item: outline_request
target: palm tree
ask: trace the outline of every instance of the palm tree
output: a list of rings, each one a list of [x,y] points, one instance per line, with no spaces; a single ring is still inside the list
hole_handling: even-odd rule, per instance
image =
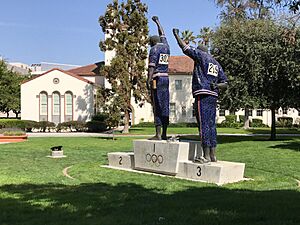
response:
[[[229,21],[234,18],[235,19],[241,19],[246,17],[246,9],[248,8],[248,4],[252,1],[242,0],[215,0],[217,6],[226,8],[221,12],[221,17],[223,21]]]
[[[197,44],[201,44],[207,47],[208,49],[209,47],[210,39],[212,35],[213,32],[212,31],[210,27],[204,27],[200,29],[200,34],[196,36],[201,40],[197,42],[199,43]]]
[[[181,32],[181,34],[183,41],[187,44],[189,44],[191,42],[194,44],[196,44],[196,40],[195,42],[196,36],[194,36],[192,31],[188,30],[185,30]]]

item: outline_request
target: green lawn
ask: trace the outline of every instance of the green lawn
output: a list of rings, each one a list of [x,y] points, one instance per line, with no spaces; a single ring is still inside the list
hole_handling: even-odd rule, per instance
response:
[[[107,153],[114,151],[131,151],[133,138],[126,137],[118,138],[114,141],[110,139],[98,138],[30,138],[27,142],[21,143],[0,145],[0,225],[11,225],[16,224],[27,225],[46,224],[119,225],[155,225],[159,224],[178,225],[234,225],[300,225],[300,191],[296,180],[300,180],[300,137],[285,138],[277,141],[269,141],[265,138],[259,137],[231,137],[221,136],[219,140],[217,157],[221,160],[225,160],[246,163],[245,176],[254,180],[221,186],[166,177],[133,173],[104,168],[100,166],[107,163]],[[53,159],[45,157],[49,154],[49,148],[55,145],[63,145],[67,158]],[[71,166],[69,173],[75,180],[63,176],[62,171],[67,166]]]
[[[221,134],[223,133],[232,134],[270,134],[271,130],[270,128],[254,128],[247,130],[240,128],[217,128],[217,132]],[[197,134],[199,130],[195,127],[169,127],[168,130],[168,134]],[[138,128],[140,127],[135,127],[130,129],[130,134],[134,134],[149,135],[154,134],[156,128],[152,127],[144,127]],[[300,134],[300,129],[292,129],[278,128],[276,129],[278,134]]]

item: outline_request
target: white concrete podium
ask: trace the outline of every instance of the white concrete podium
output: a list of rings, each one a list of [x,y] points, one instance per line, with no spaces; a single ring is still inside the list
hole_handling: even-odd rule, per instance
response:
[[[200,143],[196,141],[180,142],[145,140],[135,140],[133,144],[134,147],[133,152],[118,152],[108,153],[109,167],[113,168],[124,169],[135,171],[145,171],[157,174],[162,174],[174,176],[178,178],[188,179],[196,181],[214,183],[219,185],[236,182],[244,180],[244,174],[245,164],[243,163],[228,162],[224,161],[212,162],[204,164],[195,163],[192,161],[194,157],[196,149],[200,147]]]

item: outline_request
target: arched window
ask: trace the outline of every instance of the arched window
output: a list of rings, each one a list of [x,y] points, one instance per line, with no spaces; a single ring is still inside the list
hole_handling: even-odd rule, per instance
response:
[[[60,99],[60,94],[58,92],[54,92],[52,95],[52,122],[54,122],[56,124],[60,123],[61,108]]]
[[[65,95],[65,121],[72,121],[73,119],[73,94],[70,92],[66,92]]]
[[[39,121],[48,121],[48,94],[45,92],[41,92],[39,95]]]

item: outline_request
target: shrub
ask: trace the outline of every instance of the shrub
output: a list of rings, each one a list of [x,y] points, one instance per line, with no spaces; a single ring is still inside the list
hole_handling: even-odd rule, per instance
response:
[[[0,129],[3,128],[19,128],[23,130],[25,130],[25,126],[24,121],[17,119],[0,119]]]
[[[290,128],[293,126],[293,118],[289,117],[280,117],[276,120],[278,120],[276,124],[277,127],[281,127]]]
[[[31,132],[33,128],[37,127],[37,123],[39,122],[28,120],[23,120],[24,124],[24,130],[27,132]]]
[[[36,123],[34,128],[38,129],[43,132],[46,132],[47,128],[49,132],[50,128],[51,129],[56,127],[55,123],[47,121],[41,121]]]
[[[243,126],[243,125],[242,123],[234,122],[230,122],[226,120],[223,121],[219,124],[217,124],[217,127],[221,127],[234,128],[238,128]]]
[[[239,122],[243,124],[244,124],[245,120],[245,116],[243,115],[239,115]]]
[[[219,124],[217,124],[217,127],[223,127],[234,128],[238,128],[243,126],[243,123],[237,122],[237,116],[235,115],[227,115],[226,117],[225,115],[225,120],[223,121]]]
[[[86,123],[87,128],[89,132],[101,132],[107,130],[107,127],[105,122],[97,121],[90,121]]]
[[[300,127],[300,117],[298,117],[297,119],[296,117],[295,123],[292,125],[297,128]]]
[[[230,122],[228,123],[233,123],[237,122],[237,116],[235,115],[226,115],[225,117],[225,121]]]
[[[56,130],[59,131],[61,131],[63,129],[69,129],[71,131],[74,129],[78,132],[84,131],[86,128],[86,123],[82,121],[69,121],[67,122],[60,123],[56,126]]]
[[[99,113],[97,114],[92,117],[92,121],[98,121],[105,122],[109,117],[109,115],[105,113]]]
[[[23,131],[6,131],[2,134],[5,136],[21,136],[27,134]]]
[[[252,121],[250,121],[250,127],[268,127],[268,126],[262,123],[264,122],[260,119],[252,119]]]

